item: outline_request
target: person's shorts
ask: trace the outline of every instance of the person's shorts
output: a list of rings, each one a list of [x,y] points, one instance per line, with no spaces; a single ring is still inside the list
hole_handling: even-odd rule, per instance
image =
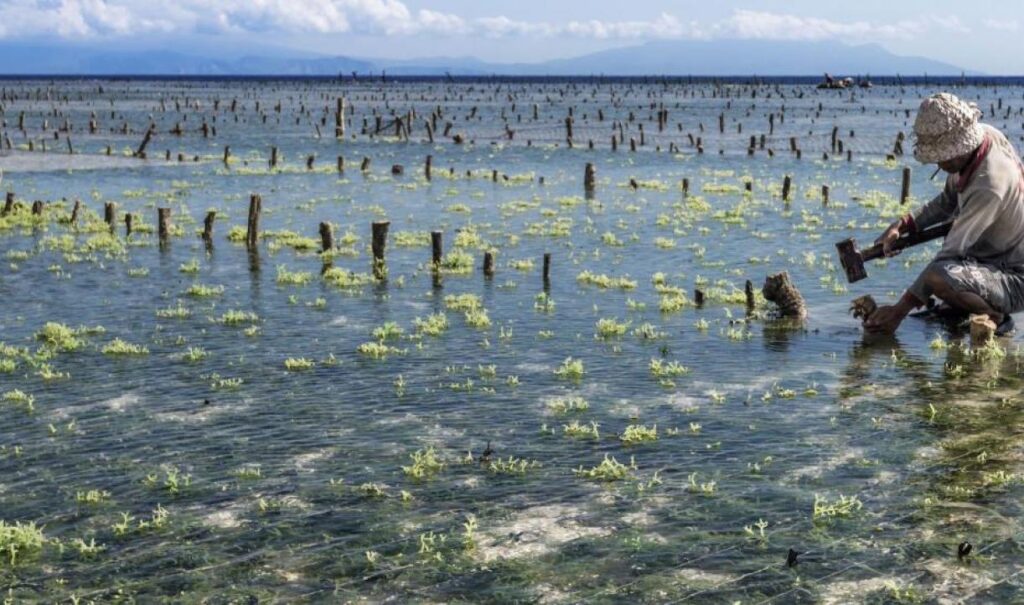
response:
[[[938,271],[955,291],[970,292],[978,295],[997,311],[1001,313],[1013,313],[1024,310],[1024,273],[1004,270],[994,266],[970,260],[940,260],[932,263],[929,268]]]

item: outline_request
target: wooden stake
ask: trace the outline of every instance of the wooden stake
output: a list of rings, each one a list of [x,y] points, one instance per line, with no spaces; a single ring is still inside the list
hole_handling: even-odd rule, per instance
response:
[[[900,204],[905,204],[909,201],[911,174],[911,169],[909,166],[903,168],[902,175],[902,179],[900,199]]]
[[[802,319],[806,318],[806,306],[802,296],[790,279],[788,272],[784,271],[778,274],[767,276],[762,292],[765,299],[776,304],[780,315],[787,318]]]
[[[133,213],[125,213],[125,232],[126,238],[130,237],[132,233],[133,227]]]
[[[372,223],[372,251],[375,275],[380,279],[384,276],[385,250],[390,221],[380,221]]]
[[[116,205],[112,202],[106,202],[104,208],[104,219],[108,226],[111,233],[113,233],[115,228],[116,210]]]
[[[494,275],[494,257],[492,252],[489,251],[484,253],[483,262],[483,272],[485,277],[489,278]]]
[[[321,222],[319,225],[319,233],[321,238],[322,252],[326,252],[332,250],[334,246],[333,237],[333,231],[331,225],[326,222]]]
[[[145,134],[145,135],[139,147],[134,154],[134,156],[142,159],[146,159],[145,151],[155,131],[155,124],[151,123]]]
[[[442,261],[443,251],[443,233],[440,231],[431,231],[432,263],[435,270],[439,268]]]
[[[789,201],[790,192],[791,188],[791,178],[789,175],[785,175],[784,178],[782,192],[782,199],[785,201]]]
[[[9,214],[13,211],[14,206],[15,196],[14,192],[8,191],[6,195],[5,203],[2,214],[5,216]]]
[[[158,234],[161,242],[165,242],[168,240],[170,233],[170,221],[171,209],[169,208],[163,207],[158,209]]]
[[[585,194],[589,197],[593,197],[596,187],[596,169],[593,163],[588,162],[585,166],[584,183]]]
[[[246,237],[247,247],[251,249],[256,247],[258,240],[259,221],[260,217],[262,203],[261,196],[257,194],[252,194],[250,198]]]
[[[208,211],[204,219],[204,228],[202,238],[208,243],[212,242],[213,232],[213,227],[216,216],[216,211],[210,210],[212,211]]]
[[[424,167],[424,174],[427,181],[430,181],[432,177],[432,155],[427,155],[425,160]]]
[[[344,137],[345,133],[344,121],[345,109],[345,99],[340,96],[337,100],[335,119],[335,136],[340,139]]]
[[[822,203],[823,207],[827,207],[829,202],[830,189],[828,185],[822,185],[821,189]]]
[[[543,269],[542,271],[543,281],[545,289],[550,288],[550,275],[551,257],[551,253],[544,253],[543,258]]]
[[[278,149],[276,146],[272,146],[271,151],[271,156],[269,161],[269,165],[270,169],[275,169],[278,164]]]

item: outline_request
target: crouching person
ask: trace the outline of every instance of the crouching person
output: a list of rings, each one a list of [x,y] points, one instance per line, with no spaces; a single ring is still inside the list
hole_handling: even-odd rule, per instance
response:
[[[973,103],[969,104],[948,93],[940,93],[923,100],[914,124],[914,156],[924,164],[935,163],[948,174],[944,190],[932,200],[893,224],[878,239],[888,256],[893,256],[890,247],[902,234],[950,221],[952,225],[940,251],[896,304],[879,307],[865,322],[866,330],[893,333],[912,310],[926,304],[932,295],[962,314],[986,314],[997,326],[996,335],[1009,335],[1014,329],[1012,313],[1024,310],[1024,169],[1014,147],[999,130],[977,121],[982,114]]]

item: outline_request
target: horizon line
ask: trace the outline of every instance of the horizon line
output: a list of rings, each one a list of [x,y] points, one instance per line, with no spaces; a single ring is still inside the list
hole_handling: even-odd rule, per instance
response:
[[[419,74],[400,73],[390,74],[384,70],[377,72],[327,74],[323,73],[309,74],[270,73],[262,74],[227,73],[223,74],[141,73],[0,73],[0,80],[8,81],[15,80],[52,79],[68,80],[76,79],[141,80],[151,79],[168,80],[258,80],[262,79],[309,80],[336,80],[352,82],[375,81],[460,80],[464,81],[483,80],[556,80],[560,79],[619,80],[652,80],[657,82],[668,81],[692,81],[713,82],[717,80],[812,80],[821,81],[823,74],[775,74],[767,75],[738,73],[708,74],[645,74],[641,75],[605,74],[497,74],[450,74],[446,72],[431,72]],[[831,75],[835,78],[852,78],[856,81],[866,80],[876,84],[887,85],[910,82],[918,83],[932,79],[946,81],[955,80],[967,82],[1019,79],[1024,78],[1024,74],[902,74],[898,73],[880,74],[842,72]]]

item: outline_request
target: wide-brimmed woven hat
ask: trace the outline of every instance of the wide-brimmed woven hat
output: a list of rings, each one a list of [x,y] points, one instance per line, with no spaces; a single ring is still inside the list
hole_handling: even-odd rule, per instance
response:
[[[952,159],[973,152],[984,140],[984,130],[978,121],[982,114],[975,104],[966,102],[949,93],[937,93],[927,98],[921,104],[914,125],[914,157],[922,163],[936,163]]]

